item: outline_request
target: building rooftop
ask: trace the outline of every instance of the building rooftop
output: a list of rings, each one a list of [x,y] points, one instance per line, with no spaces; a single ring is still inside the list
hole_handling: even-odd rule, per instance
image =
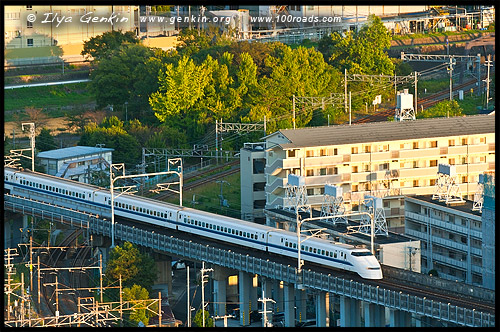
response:
[[[431,203],[439,206],[448,208],[453,209],[458,211],[475,215],[481,217],[481,213],[478,211],[474,211],[472,210],[473,206],[473,201],[464,199],[465,203],[456,203],[448,204],[448,206],[445,202],[441,202],[438,200],[433,200],[432,197],[434,195],[417,195],[415,196],[409,196],[405,197],[405,199],[409,198],[427,202],[427,203]]]
[[[360,221],[353,220],[348,218],[348,225],[340,223],[333,225],[334,223],[318,220],[308,222],[322,228],[326,228],[330,231],[340,234],[348,234],[351,239],[360,243],[370,241],[369,235],[358,233],[348,233],[347,226],[356,226],[360,225]],[[414,239],[402,234],[399,234],[389,231],[388,236],[380,235],[375,236],[374,243],[379,244],[385,244],[407,242],[414,240]],[[274,216],[286,221],[295,222],[296,218],[296,213],[287,210],[274,208],[265,210],[269,212]],[[312,212],[313,217],[320,217],[320,211],[313,209]],[[309,213],[300,212],[302,220],[310,217]]]
[[[495,114],[487,114],[485,115],[478,115],[458,117],[421,119],[413,121],[395,122],[377,122],[362,124],[344,125],[340,125],[325,127],[320,127],[293,129],[282,129],[266,137],[270,137],[278,133],[280,133],[291,142],[279,144],[284,149],[290,149],[307,147],[362,143],[429,138],[434,137],[443,137],[493,133],[495,132]]]
[[[71,158],[80,157],[89,155],[93,154],[104,153],[115,150],[111,148],[105,148],[82,146],[75,146],[71,147],[46,151],[41,152],[37,154],[37,157],[40,158],[60,160]]]

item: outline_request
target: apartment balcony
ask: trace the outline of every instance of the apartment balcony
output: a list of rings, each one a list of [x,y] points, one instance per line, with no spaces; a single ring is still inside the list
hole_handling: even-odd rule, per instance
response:
[[[466,253],[468,246],[463,244],[439,237],[435,235],[431,235],[431,240],[433,244],[437,244],[443,247]],[[427,233],[422,232],[406,228],[405,233],[410,236],[413,236],[423,241],[428,242]],[[473,247],[470,247],[470,253],[477,256],[482,257],[482,249],[477,248]]]
[[[495,150],[495,143],[489,143],[488,146],[488,151],[490,152],[494,152]]]
[[[495,168],[495,162],[489,162],[488,165],[488,170],[493,170],[494,172]]]
[[[439,156],[440,152],[440,148],[426,148],[424,149],[400,150],[399,155],[400,159],[411,159],[429,157],[434,157]]]
[[[456,165],[456,171],[458,175],[465,175],[468,173],[466,172],[473,173],[479,172],[481,173],[485,171],[486,171],[489,166],[487,163],[472,163],[468,164]]]
[[[347,155],[343,155],[343,163],[346,163],[351,161],[351,155],[349,154],[345,154]]]
[[[354,163],[355,162],[369,162],[370,160],[370,153],[359,153],[357,154],[351,154],[351,159],[350,161]]]
[[[466,261],[462,261],[455,259],[439,254],[433,252],[432,256],[434,262],[438,262],[445,265],[449,266],[453,268],[460,268],[464,270],[467,270],[467,263]]]
[[[437,175],[438,167],[422,167],[420,168],[408,168],[404,169],[404,168],[399,170],[399,178],[402,179],[406,178],[427,177],[432,176],[437,178]],[[458,174],[458,169],[457,172]]]
[[[317,167],[330,166],[340,164],[344,163],[343,162],[343,156],[339,155],[335,155],[337,156],[327,156],[313,157],[309,157],[304,159],[304,166],[307,167]]]
[[[338,184],[342,183],[343,175],[345,174],[338,174],[334,175],[313,176],[306,176],[305,179],[305,185],[308,186],[319,185],[323,185],[327,183],[332,184]]]
[[[478,145],[469,145],[468,148],[468,152],[469,154],[476,153],[484,153],[490,151],[489,149],[489,145],[485,144],[480,144]],[[494,146],[493,147],[494,149]]]
[[[386,174],[387,170],[383,170],[381,171],[365,172],[355,173],[351,173],[351,181],[353,182],[357,182],[378,181],[382,181],[386,179]]]
[[[399,151],[388,151],[384,152],[373,152],[371,155],[371,160],[372,162],[379,161],[387,160],[388,161],[394,158],[398,158],[399,156]],[[393,152],[397,152],[398,156],[397,157],[393,157]]]
[[[463,155],[467,154],[468,150],[468,146],[461,145],[463,146],[452,146],[448,147],[448,155],[456,155],[458,154]]]
[[[431,225],[438,227],[444,230],[460,234],[467,237],[468,231],[466,226],[457,225],[453,223],[443,221],[439,219],[434,218],[430,218]],[[420,221],[422,224],[428,224],[427,217],[421,215],[413,212],[405,211],[405,217]],[[471,237],[482,240],[482,231],[470,230]]]

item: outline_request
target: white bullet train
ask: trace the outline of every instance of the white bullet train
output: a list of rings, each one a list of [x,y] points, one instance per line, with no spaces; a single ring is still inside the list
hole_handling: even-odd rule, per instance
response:
[[[296,233],[254,223],[163,202],[130,194],[122,194],[114,199],[115,209],[115,215],[146,223],[174,229],[219,241],[225,242],[290,257],[297,258],[297,237]],[[55,203],[56,197],[58,205],[93,213],[97,213],[101,216],[110,218],[110,209],[111,199],[109,190],[95,186],[27,170],[5,167],[4,172],[4,193],[21,196],[49,203]],[[367,249],[317,238],[309,238],[301,243],[301,259],[305,262],[311,262],[337,269],[352,271],[367,279],[382,279],[382,271],[379,262]]]

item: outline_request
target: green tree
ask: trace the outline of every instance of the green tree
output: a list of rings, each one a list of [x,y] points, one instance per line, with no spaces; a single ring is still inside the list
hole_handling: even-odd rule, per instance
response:
[[[132,31],[123,32],[120,30],[113,30],[105,32],[101,35],[96,36],[89,39],[88,41],[84,42],[83,48],[81,55],[85,56],[88,60],[91,56],[94,62],[98,62],[104,59],[110,58],[114,53],[118,51],[123,44],[139,44],[139,40]]]
[[[115,282],[119,280],[120,274],[122,279],[122,284],[126,287],[131,287],[134,285],[138,285],[144,288],[149,292],[154,282],[157,278],[157,270],[155,262],[149,255],[143,254],[140,252],[137,246],[129,242],[125,242],[122,246],[115,246],[111,252],[105,273],[110,282]]]
[[[427,118],[444,117],[463,116],[463,111],[458,102],[454,100],[450,101],[446,100],[438,103],[434,106],[430,108],[416,114],[416,118]]]
[[[52,150],[57,148],[54,137],[51,135],[50,130],[44,127],[36,138],[35,141],[36,149],[39,151],[45,151]]]
[[[149,69],[150,65],[145,65],[154,54],[152,50],[142,45],[122,45],[112,56],[102,59],[96,69],[91,72],[91,89],[95,95],[98,106],[103,107],[107,105],[113,105],[117,109],[123,109],[125,101],[130,103],[128,108],[129,114],[133,114],[135,108],[146,105],[149,94],[155,91],[156,85],[152,82],[151,77],[157,78],[157,71],[152,73]]]
[[[123,163],[135,165],[139,160],[141,152],[140,146],[136,138],[125,131],[123,122],[115,116],[105,117],[99,126],[94,121],[88,124],[80,138],[79,145],[91,146],[95,146],[98,144],[105,144],[106,147],[113,148],[113,162],[118,163]]]
[[[139,285],[135,284],[131,287],[123,288],[123,300],[127,301],[144,300],[140,302],[136,302],[134,309],[129,316],[129,320],[133,322],[135,327],[140,322],[147,326],[151,317],[155,316],[155,312],[158,312],[158,306],[156,303],[150,307],[150,310],[146,309],[148,305],[153,301],[143,301],[150,299],[150,295],[147,289],[144,288]]]
[[[193,323],[198,327],[203,327],[203,314],[202,309],[199,309],[196,313],[194,319],[193,318]],[[209,317],[209,312],[205,310],[205,314],[204,312],[205,318],[205,327],[213,327],[213,319]]]

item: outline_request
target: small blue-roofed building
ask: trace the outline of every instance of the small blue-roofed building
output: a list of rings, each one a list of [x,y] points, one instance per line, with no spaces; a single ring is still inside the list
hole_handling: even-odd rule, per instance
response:
[[[66,148],[44,151],[37,154],[37,159],[39,163],[44,169],[43,171],[47,174],[82,182],[89,183],[89,174],[94,171],[103,170],[109,173],[109,166],[112,162],[112,148],[81,146],[75,146]]]

